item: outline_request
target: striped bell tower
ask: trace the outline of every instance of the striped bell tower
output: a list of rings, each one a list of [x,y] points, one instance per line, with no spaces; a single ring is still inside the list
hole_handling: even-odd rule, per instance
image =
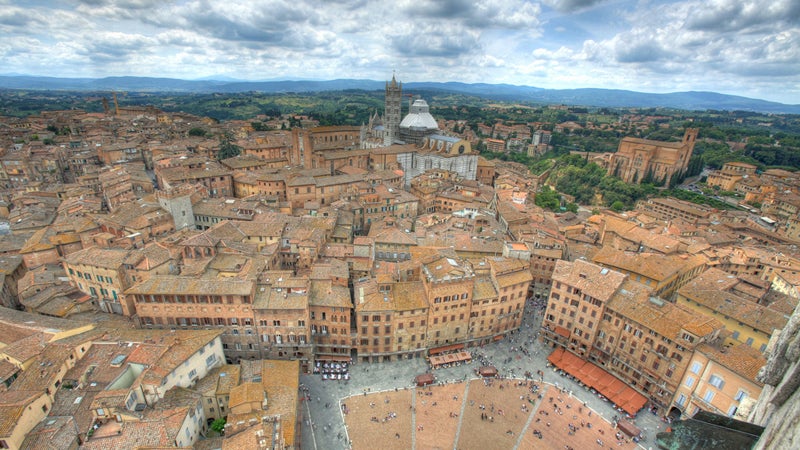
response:
[[[397,82],[394,72],[391,81],[386,82],[385,97],[384,126],[386,130],[384,137],[384,144],[388,146],[392,144],[395,140],[399,139],[399,127],[402,119],[401,115],[402,95],[402,83]]]

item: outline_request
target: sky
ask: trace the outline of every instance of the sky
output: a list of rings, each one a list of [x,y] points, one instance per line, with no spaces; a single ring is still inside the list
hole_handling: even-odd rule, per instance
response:
[[[243,80],[356,78],[387,81],[394,73],[401,82],[433,82],[502,83],[549,88],[607,88],[651,92],[710,91],[800,105],[800,0],[331,0],[0,0],[0,73],[63,77],[141,76],[192,79],[225,77]]]

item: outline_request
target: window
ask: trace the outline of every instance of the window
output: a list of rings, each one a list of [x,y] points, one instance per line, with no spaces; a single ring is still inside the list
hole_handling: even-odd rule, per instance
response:
[[[721,389],[724,385],[724,380],[720,377],[716,375],[712,375],[709,379],[709,384],[719,389]]]
[[[686,401],[687,397],[682,393],[681,393],[676,401],[676,404],[679,406],[683,407]]]
[[[748,397],[747,393],[744,391],[740,389],[737,393],[734,398],[735,401],[740,401]]]
[[[692,364],[690,371],[695,374],[699,374],[700,371],[702,366],[700,362],[695,361]]]
[[[209,366],[213,365],[216,361],[216,355],[214,354],[210,354],[206,359],[206,365]]]
[[[690,388],[693,386],[695,380],[694,377],[688,376],[686,380],[685,385]]]
[[[707,403],[711,403],[714,397],[715,393],[711,390],[707,390],[704,396],[703,395],[703,400]]]
[[[746,341],[746,345],[751,346],[753,345],[754,339],[751,337],[749,337]]]

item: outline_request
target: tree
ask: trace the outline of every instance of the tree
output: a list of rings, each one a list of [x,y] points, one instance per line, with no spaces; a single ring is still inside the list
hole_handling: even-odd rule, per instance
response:
[[[218,159],[221,160],[237,156],[241,153],[241,148],[238,146],[229,142],[230,141],[226,141],[221,143],[219,152],[218,153]]]
[[[224,418],[218,418],[220,419],[215,419],[210,426],[211,430],[220,433],[222,433],[224,429],[226,423],[226,419]]]
[[[189,136],[194,136],[205,137],[207,131],[199,127],[195,127],[190,129],[189,130]]]
[[[610,207],[613,211],[618,212],[622,212],[625,208],[625,207],[624,203],[618,200],[612,203]]]
[[[534,202],[537,206],[554,211],[558,210],[560,207],[560,196],[558,192],[551,189],[546,185],[542,187],[540,192],[536,194]]]

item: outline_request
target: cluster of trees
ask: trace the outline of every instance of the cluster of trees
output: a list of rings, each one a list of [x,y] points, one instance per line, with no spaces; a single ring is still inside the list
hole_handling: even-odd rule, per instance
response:
[[[617,210],[625,210],[632,209],[637,201],[657,192],[657,188],[653,183],[629,184],[615,177],[606,175],[606,170],[594,163],[588,161],[585,157],[578,155],[566,155],[557,158],[549,179],[555,186],[558,191],[574,197],[576,203],[587,205],[602,205]]]

